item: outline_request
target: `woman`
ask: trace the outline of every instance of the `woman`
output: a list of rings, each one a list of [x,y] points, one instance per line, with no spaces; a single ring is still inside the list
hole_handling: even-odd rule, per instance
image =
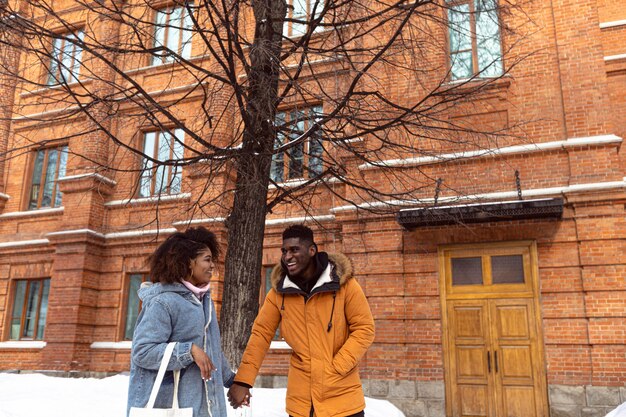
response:
[[[155,408],[170,408],[172,404],[173,388],[173,370],[180,370],[179,408],[193,408],[195,417],[226,416],[226,405],[223,387],[230,387],[235,377],[220,347],[220,335],[214,306],[211,299],[209,286],[219,249],[215,235],[203,227],[189,229],[184,233],[176,233],[164,241],[149,258],[151,283],[144,283],[138,292],[143,304],[134,332],[131,354],[131,368],[127,412],[133,407],[146,407],[166,346],[170,342],[177,342],[155,404]]]

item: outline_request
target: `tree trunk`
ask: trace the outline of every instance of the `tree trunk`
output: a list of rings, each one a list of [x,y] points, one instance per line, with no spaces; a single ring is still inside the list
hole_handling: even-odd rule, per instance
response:
[[[285,0],[263,0],[252,2],[256,23],[254,43],[250,50],[249,91],[244,124],[242,151],[236,162],[237,174],[233,208],[226,222],[228,230],[228,249],[225,261],[224,293],[221,313],[222,347],[232,366],[238,367],[250,334],[251,327],[258,311],[258,300],[261,281],[262,253],[267,205],[267,193],[272,155],[276,134],[273,122],[275,117],[279,75],[279,58],[281,47],[282,27],[286,12]]]

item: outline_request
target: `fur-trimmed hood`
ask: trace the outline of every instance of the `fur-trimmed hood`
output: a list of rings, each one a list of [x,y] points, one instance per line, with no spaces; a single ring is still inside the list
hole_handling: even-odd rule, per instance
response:
[[[338,253],[328,253],[329,264],[333,265],[334,271],[339,278],[339,285],[341,286],[345,284],[349,279],[353,278],[353,268],[351,260],[348,257],[341,253],[337,252]],[[279,283],[285,275],[280,262],[272,269],[271,280],[272,289],[276,290]]]

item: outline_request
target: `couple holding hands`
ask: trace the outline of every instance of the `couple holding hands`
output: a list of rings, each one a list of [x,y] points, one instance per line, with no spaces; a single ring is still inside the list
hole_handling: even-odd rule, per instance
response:
[[[281,263],[272,270],[271,287],[255,321],[237,373],[233,372],[221,349],[218,324],[209,286],[215,262],[220,252],[215,235],[203,227],[192,228],[183,233],[176,233],[161,244],[149,259],[151,283],[144,283],[138,292],[143,304],[135,329],[131,353],[131,371],[127,409],[146,406],[166,347],[171,341],[176,343],[166,371],[179,370],[178,401],[181,408],[193,408],[193,417],[226,417],[227,411],[223,387],[229,388],[228,399],[233,408],[250,405],[252,387],[277,328],[281,324],[281,334],[292,350],[290,361],[285,411],[292,417],[364,417],[365,402],[357,364],[374,339],[374,323],[365,295],[353,276],[351,261],[342,254],[330,254],[318,251],[311,228],[294,224],[283,231]],[[155,402],[154,408],[170,408],[175,390],[173,372],[166,372]]]

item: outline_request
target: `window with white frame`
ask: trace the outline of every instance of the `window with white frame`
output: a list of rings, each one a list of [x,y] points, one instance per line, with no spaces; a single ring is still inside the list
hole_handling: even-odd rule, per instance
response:
[[[165,194],[177,194],[181,192],[182,174],[182,168],[176,162],[182,160],[184,149],[183,145],[184,137],[184,132],[180,129],[169,131],[147,132],[143,134],[143,152],[144,156],[142,166],[142,172],[140,177],[139,192],[139,197],[147,197]]]
[[[31,279],[15,280],[13,290],[11,320],[9,334],[9,340],[43,340],[48,307],[48,297],[50,285],[50,278],[43,279]]]
[[[30,210],[45,208],[59,207],[62,203],[62,194],[59,190],[58,185],[58,179],[65,176],[66,170],[68,151],[68,146],[41,149],[35,152],[31,180],[30,190],[27,209]]]
[[[60,34],[52,40],[50,59],[46,81],[47,85],[54,85],[62,83],[68,83],[77,81],[80,69],[82,57],[82,48],[80,45],[84,38],[84,33],[82,30],[71,33]]]
[[[482,77],[496,77],[502,75],[503,69],[502,51],[497,0],[447,0],[448,12],[450,76],[451,80],[467,79],[475,76]]]
[[[307,31],[309,24],[314,20],[318,19],[324,8],[324,4],[325,0],[287,0],[288,13],[283,28],[283,35],[290,37],[304,35]],[[313,29],[314,33],[324,29],[323,27],[318,25]]]
[[[276,113],[276,124],[278,128],[285,127],[278,133],[275,145],[275,150],[285,146],[289,147],[283,152],[278,152],[273,155],[270,174],[272,182],[281,183],[289,180],[306,179],[314,177],[322,173],[323,167],[323,162],[322,158],[323,150],[321,131],[317,129],[306,141],[299,141],[300,137],[313,126],[320,117],[322,112],[322,106],[316,106],[303,109]],[[288,144],[293,141],[297,141],[292,145]]]
[[[188,59],[191,55],[193,21],[188,9],[189,5],[179,5],[175,6],[169,6],[156,10],[155,16],[154,37],[154,44],[155,48],[165,48],[156,52],[152,59],[152,65],[175,62],[175,54]]]

